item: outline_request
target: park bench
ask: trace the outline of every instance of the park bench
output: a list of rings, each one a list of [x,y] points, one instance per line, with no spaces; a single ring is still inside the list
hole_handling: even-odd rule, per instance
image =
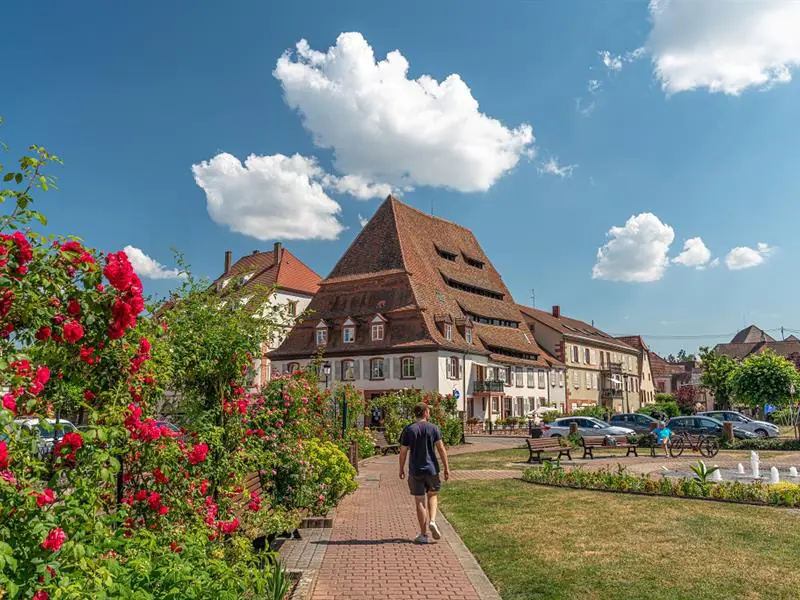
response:
[[[376,449],[382,452],[385,457],[390,451],[396,454],[399,454],[400,444],[389,444],[387,440],[384,432],[380,431],[373,431],[372,434],[376,445]]]
[[[535,458],[540,464],[542,461],[542,453],[557,453],[557,459],[565,456],[572,461],[571,453],[571,449],[569,445],[562,445],[561,441],[559,437],[544,437],[533,439],[529,438],[526,440],[529,452],[529,456],[528,463],[533,463]]]
[[[638,458],[638,448],[637,444],[629,442],[627,436],[583,436],[581,439],[581,444],[584,450],[582,458],[584,459],[588,458],[593,459],[593,450],[598,448],[607,449],[619,448],[627,450],[626,457],[632,454]],[[617,444],[611,445],[607,443],[607,437],[613,438]]]

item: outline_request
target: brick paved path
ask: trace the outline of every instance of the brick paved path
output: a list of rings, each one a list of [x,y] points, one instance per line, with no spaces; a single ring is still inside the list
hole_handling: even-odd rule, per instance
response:
[[[313,596],[313,600],[400,600],[417,599],[480,600],[487,597],[478,593],[453,549],[447,535],[439,543],[422,546],[412,543],[418,528],[412,500],[405,482],[397,478],[397,456],[369,460],[361,469],[361,485],[357,492],[345,498],[338,508],[333,530],[319,572]]]

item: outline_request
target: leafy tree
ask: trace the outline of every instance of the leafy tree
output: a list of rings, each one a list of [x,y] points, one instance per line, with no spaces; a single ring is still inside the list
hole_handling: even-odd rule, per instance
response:
[[[677,391],[675,395],[675,399],[683,414],[692,414],[694,411],[695,404],[697,400],[698,391],[696,387],[692,385],[682,385]]]
[[[747,404],[756,409],[760,409],[767,403],[780,407],[788,406],[792,398],[791,390],[800,388],[800,377],[792,362],[767,350],[762,353],[748,357],[735,369],[731,377],[731,389],[736,399]]]
[[[729,357],[704,347],[701,351],[700,355],[703,367],[703,372],[701,376],[701,385],[714,395],[716,409],[730,409],[733,392],[731,381],[732,374],[737,370],[737,364]]]

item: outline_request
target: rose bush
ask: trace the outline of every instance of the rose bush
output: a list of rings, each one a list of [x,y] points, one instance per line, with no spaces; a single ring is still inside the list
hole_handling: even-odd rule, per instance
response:
[[[252,539],[291,530],[299,521],[298,509],[317,506],[319,496],[307,501],[308,490],[320,488],[320,470],[303,444],[315,437],[329,439],[328,396],[319,393],[316,382],[303,375],[273,381],[262,391],[246,391],[251,360],[274,324],[268,315],[259,320],[243,311],[221,310],[213,291],[190,279],[167,306],[146,313],[141,283],[123,251],[101,254],[72,238],[46,237],[30,229],[32,223],[46,224],[46,219],[32,208],[34,191],[48,191],[54,181],[42,171],[57,158],[36,146],[19,163],[19,169],[5,174],[0,200],[13,208],[0,218],[0,568],[0,588],[7,598],[234,598],[266,595],[272,586],[284,586],[286,581],[254,554]],[[57,426],[52,451],[42,446],[37,427],[23,427],[15,418],[36,419],[44,430],[67,415],[85,425],[80,431],[63,434]],[[184,418],[181,434],[156,422],[156,416],[172,410]],[[254,472],[262,479],[261,493],[249,493],[243,482]],[[336,493],[353,488],[352,472],[337,478]],[[331,464],[331,451],[320,464]],[[335,501],[333,492],[323,503]]]

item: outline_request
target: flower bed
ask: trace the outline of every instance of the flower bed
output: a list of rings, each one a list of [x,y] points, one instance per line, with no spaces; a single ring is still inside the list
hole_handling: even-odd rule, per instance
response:
[[[522,479],[527,482],[543,485],[627,493],[711,500],[762,505],[790,507],[800,507],[800,485],[789,483],[769,485],[760,482],[746,483],[737,481],[713,483],[704,476],[692,478],[672,478],[664,477],[657,479],[644,475],[627,473],[621,466],[615,471],[608,469],[596,471],[589,471],[578,468],[567,470],[557,465],[545,465],[526,469],[523,473]]]

